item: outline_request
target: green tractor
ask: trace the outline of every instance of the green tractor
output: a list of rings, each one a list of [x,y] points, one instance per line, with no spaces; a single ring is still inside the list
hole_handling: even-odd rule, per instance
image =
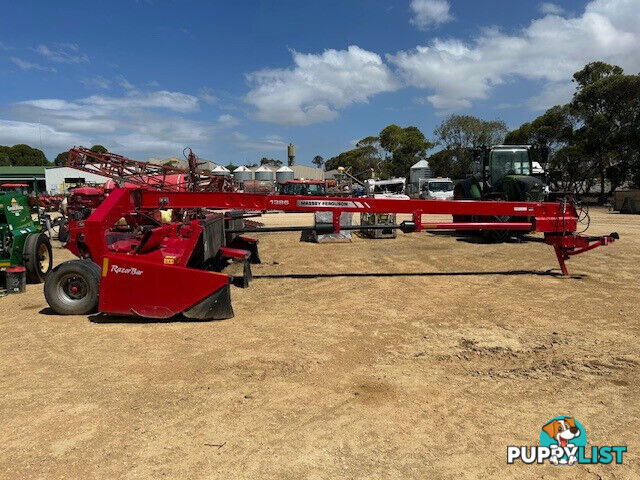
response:
[[[8,267],[24,266],[28,283],[42,283],[46,275],[52,268],[52,248],[48,236],[43,232],[43,228],[40,222],[32,219],[28,196],[18,192],[12,192],[0,190],[0,272],[4,272]]]
[[[529,145],[498,145],[490,148],[482,147],[474,150],[473,172],[470,177],[457,183],[454,189],[454,199],[463,200],[544,201],[548,193],[542,165],[546,164],[548,153],[546,148],[536,147]],[[488,241],[502,242],[508,240],[513,232],[505,230],[493,230],[482,233]],[[491,221],[508,222],[511,217],[479,217],[455,216],[454,221],[463,222],[478,222]]]

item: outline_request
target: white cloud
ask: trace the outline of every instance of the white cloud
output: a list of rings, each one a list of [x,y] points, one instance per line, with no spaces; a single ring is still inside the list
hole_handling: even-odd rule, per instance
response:
[[[229,114],[223,114],[218,117],[218,124],[222,126],[229,127],[237,126],[240,123],[238,119],[233,116]]]
[[[10,57],[10,60],[22,70],[29,70],[34,69],[32,70],[48,71],[56,74],[56,69],[52,67],[48,67],[35,63],[31,62],[15,57]]]
[[[97,95],[71,100],[55,98],[34,99],[15,103],[5,110],[9,119],[0,119],[0,144],[28,143],[39,146],[41,143],[49,155],[74,145],[102,144],[115,151],[127,154],[177,154],[186,146],[198,147],[206,144],[223,130],[238,125],[239,121],[231,115],[223,114],[216,121],[204,122],[185,118],[183,114],[197,111],[199,102],[197,97],[179,92],[160,91],[142,92],[133,90],[120,97]]]
[[[6,120],[0,119],[0,144],[11,145],[22,143],[26,143],[37,147],[41,145],[41,139],[47,147],[62,150],[68,148],[78,141],[90,144],[86,138],[66,132],[58,130],[53,127],[34,122],[27,122]]]
[[[120,86],[126,90],[135,90],[135,86],[131,83],[122,75],[118,75],[116,79],[117,82]]]
[[[444,40],[436,39],[429,44],[387,56],[388,60],[397,67],[399,74],[407,84],[434,92],[426,98],[438,109],[466,108],[475,100],[487,98],[493,86],[503,83],[515,77],[552,82],[548,89],[556,88],[553,82],[567,82],[575,72],[591,61],[600,60],[615,63],[632,72],[640,70],[640,56],[636,47],[640,44],[640,11],[637,0],[596,0],[588,3],[583,14],[577,17],[563,17],[556,15],[548,15],[532,21],[528,26],[515,34],[506,34],[495,28],[486,30],[471,43],[454,39]]]
[[[454,98],[435,94],[427,96],[424,100],[425,100],[431,104],[437,109],[446,112],[454,111],[469,108],[473,105],[469,100],[461,98]],[[419,103],[425,103],[423,101]]]
[[[34,50],[41,55],[54,62],[61,63],[77,63],[88,62],[89,60],[88,56],[80,52],[79,48],[76,44],[66,43],[64,44],[57,44],[52,46],[48,46],[43,44],[38,45]]]
[[[569,81],[561,81],[559,82],[549,82],[545,84],[541,92],[537,95],[528,99],[525,103],[534,111],[540,111],[545,110],[555,105],[564,104],[571,100],[572,97],[575,90],[575,84]]]
[[[252,139],[245,134],[238,132],[233,132],[231,136],[231,140],[235,145],[237,147],[242,150],[254,150],[268,152],[278,151],[283,152],[286,150],[286,144],[281,137],[274,135],[266,136],[259,139]]]
[[[550,2],[544,2],[540,4],[539,9],[541,13],[547,15],[547,14],[554,15],[560,15],[564,13],[564,9],[558,5]]]
[[[80,100],[80,103],[97,106],[109,109],[130,108],[164,108],[178,112],[191,112],[198,109],[198,98],[194,96],[178,92],[174,92],[163,90],[153,92],[141,93],[136,91],[128,94],[122,97],[115,97],[100,95],[94,95]]]
[[[338,116],[337,109],[356,103],[367,102],[370,96],[383,92],[394,90],[399,86],[389,69],[378,55],[355,46],[349,46],[347,50],[326,50],[320,54],[304,54],[292,50],[294,65],[291,69],[267,69],[252,73],[247,76],[252,88],[244,100],[257,108],[256,117],[261,120],[287,125],[304,125],[331,120]]]
[[[80,82],[87,88],[107,89],[111,86],[111,81],[107,79],[100,75],[94,76],[95,77],[81,79]]]
[[[413,13],[413,18],[409,21],[420,28],[424,29],[438,25],[453,20],[453,17],[450,12],[450,6],[448,0],[412,0],[410,6]]]
[[[212,105],[217,103],[218,102],[218,98],[214,95],[213,96],[213,91],[209,88],[202,88],[199,92],[199,98],[206,103]]]

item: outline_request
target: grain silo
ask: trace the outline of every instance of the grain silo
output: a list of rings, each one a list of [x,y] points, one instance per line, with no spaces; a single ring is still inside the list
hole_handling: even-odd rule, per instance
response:
[[[241,183],[248,181],[253,179],[253,173],[250,169],[245,166],[240,166],[233,171],[233,176],[236,182]]]
[[[286,166],[282,166],[281,168],[277,169],[275,174],[276,176],[276,182],[280,183],[281,182],[285,182],[285,181],[294,179],[294,170]]]
[[[227,176],[231,174],[231,173],[228,169],[223,166],[218,165],[212,169],[211,170],[211,175],[222,176]]]
[[[288,164],[289,166],[293,166],[295,162],[295,146],[291,143],[290,143],[287,148],[288,160]]]
[[[274,181],[274,171],[265,165],[263,165],[259,167],[254,171],[255,180],[262,181]]]
[[[416,185],[420,184],[420,180],[423,179],[431,178],[431,170],[429,164],[426,160],[421,160],[410,167],[410,183]]]

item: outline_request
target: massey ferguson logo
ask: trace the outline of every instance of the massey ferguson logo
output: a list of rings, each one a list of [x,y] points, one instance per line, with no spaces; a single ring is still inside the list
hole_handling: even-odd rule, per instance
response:
[[[133,267],[129,267],[125,268],[124,267],[120,267],[115,264],[111,266],[111,271],[112,273],[123,274],[127,274],[135,276],[139,276],[144,272]]]
[[[362,207],[362,204],[357,205],[350,201],[342,201],[320,200],[297,200],[297,206],[302,207],[320,207],[349,208]]]

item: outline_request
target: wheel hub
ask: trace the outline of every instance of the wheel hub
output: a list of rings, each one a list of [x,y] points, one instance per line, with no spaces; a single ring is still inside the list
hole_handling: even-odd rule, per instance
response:
[[[69,298],[73,300],[78,300],[84,298],[86,295],[88,290],[88,286],[85,280],[81,277],[76,275],[72,275],[64,279],[62,283],[62,290],[65,295]]]

